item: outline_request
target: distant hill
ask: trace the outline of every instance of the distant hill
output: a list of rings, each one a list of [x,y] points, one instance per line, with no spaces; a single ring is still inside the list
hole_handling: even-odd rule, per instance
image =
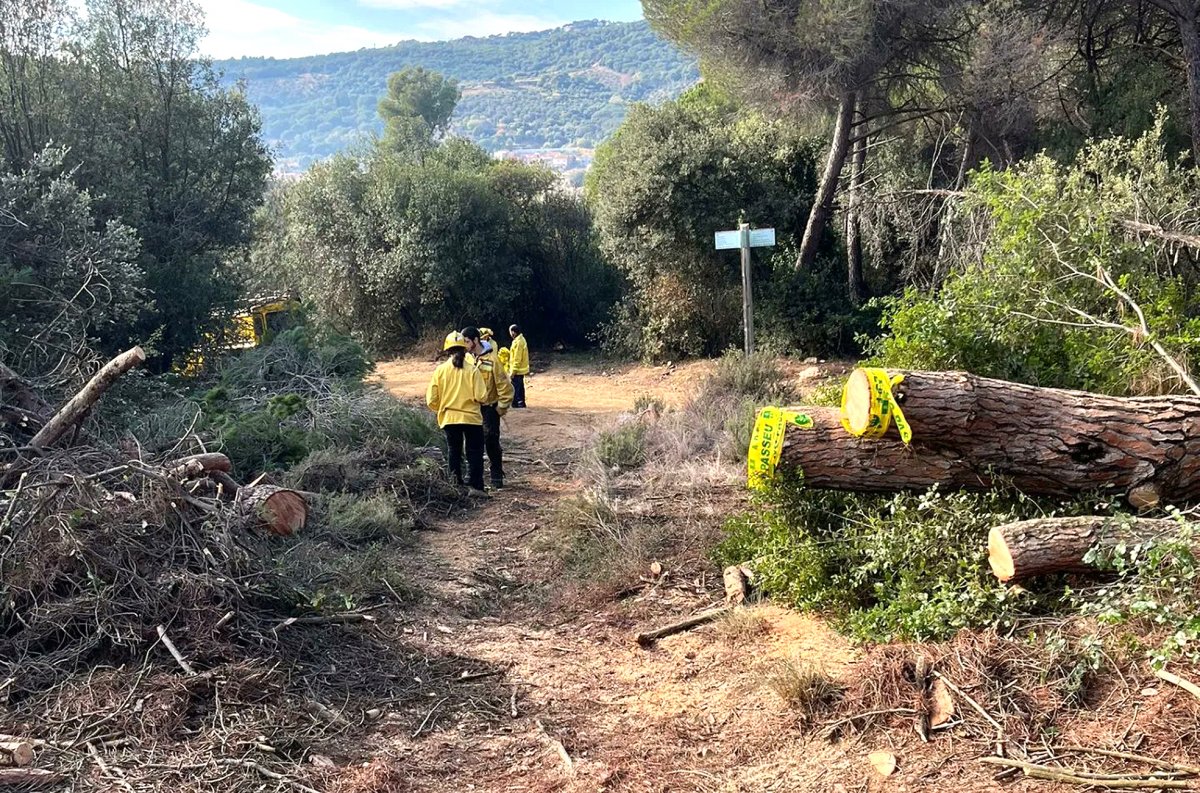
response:
[[[696,62],[657,36],[644,21],[623,24],[588,20],[547,31],[429,43],[404,42],[388,47],[293,59],[246,58],[216,62],[227,84],[244,79],[250,99],[262,109],[265,136],[276,149],[280,167],[293,172],[355,143],[364,133],[381,128],[375,109],[389,74],[407,65],[422,66],[459,79],[463,96],[453,120],[453,131],[474,140],[490,151],[552,148],[593,148],[620,124],[631,102],[671,99],[698,80]]]

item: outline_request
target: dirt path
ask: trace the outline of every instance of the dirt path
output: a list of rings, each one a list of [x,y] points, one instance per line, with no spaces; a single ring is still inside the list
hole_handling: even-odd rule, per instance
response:
[[[719,577],[669,569],[663,579],[620,598],[599,602],[572,591],[548,546],[554,542],[553,516],[557,504],[577,490],[569,467],[596,424],[631,408],[638,394],[652,394],[670,404],[681,402],[708,367],[704,364],[654,369],[625,367],[615,370],[581,359],[563,358],[529,381],[529,410],[510,412],[505,429],[509,487],[476,511],[444,520],[423,536],[413,559],[427,593],[406,630],[427,655],[460,658],[467,693],[429,690],[429,713],[413,732],[396,730],[387,751],[405,771],[405,789],[503,791],[824,791],[923,790],[941,769],[916,763],[888,781],[874,776],[863,756],[879,746],[831,745],[810,735],[769,684],[784,662],[798,658],[816,659],[835,676],[845,675],[856,653],[821,622],[775,606],[757,606],[748,617],[665,639],[648,651],[634,645],[630,636],[642,627],[692,612],[719,599]],[[433,363],[409,360],[382,365],[380,378],[400,398],[420,399]]]

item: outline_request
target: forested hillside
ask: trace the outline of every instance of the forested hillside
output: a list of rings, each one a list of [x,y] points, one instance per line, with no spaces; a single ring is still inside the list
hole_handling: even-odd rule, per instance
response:
[[[265,138],[275,149],[281,167],[296,170],[351,145],[365,133],[380,129],[376,107],[390,73],[412,65],[435,70],[459,81],[464,94],[453,119],[452,132],[470,137],[489,151],[519,148],[594,147],[620,125],[631,102],[670,99],[698,79],[695,61],[655,35],[646,23],[610,23],[589,20],[548,31],[429,43],[406,41],[390,47],[295,59],[247,58],[217,63],[228,85],[244,79],[249,99],[261,108]]]

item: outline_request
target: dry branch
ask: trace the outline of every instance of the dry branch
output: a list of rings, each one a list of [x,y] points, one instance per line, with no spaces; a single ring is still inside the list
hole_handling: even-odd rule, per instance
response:
[[[712,621],[732,610],[728,605],[698,613],[690,617],[654,629],[639,633],[635,637],[636,642],[643,647],[651,645],[659,639],[694,628]]]
[[[978,760],[983,763],[1021,769],[1029,777],[1085,786],[1113,789],[1191,789],[1193,785],[1189,781],[1181,779],[1148,778],[1143,774],[1141,779],[1134,775],[1096,774],[1075,771],[1069,768],[1048,766],[1003,757],[983,757]]]
[[[71,399],[60,409],[30,441],[31,446],[44,448],[54,444],[89,411],[114,382],[131,369],[145,362],[146,356],[141,347],[135,347],[118,356],[109,362]]]

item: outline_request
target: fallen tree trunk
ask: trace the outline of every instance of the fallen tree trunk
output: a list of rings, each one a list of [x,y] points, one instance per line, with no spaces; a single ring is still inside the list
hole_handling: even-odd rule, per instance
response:
[[[145,362],[146,358],[144,351],[139,347],[135,347],[118,356],[109,362],[73,397],[54,415],[30,441],[30,445],[39,448],[53,445],[85,415],[116,380],[131,369]]]
[[[1065,572],[1085,572],[1094,569],[1083,560],[1090,550],[1097,545],[1112,547],[1120,543],[1132,544],[1173,535],[1180,530],[1180,524],[1175,520],[1161,519],[1084,516],[1076,517],[1041,518],[1005,524],[991,529],[988,538],[988,561],[993,573],[1003,582],[1022,580],[1042,575]]]
[[[244,518],[251,527],[264,527],[270,534],[278,536],[289,536],[305,527],[307,519],[307,503],[303,495],[295,491],[271,485],[243,485],[238,492],[238,505]]]
[[[984,487],[1002,480],[1029,494],[1068,496],[1090,491],[1113,491],[1135,496],[1139,507],[1200,500],[1200,397],[1184,396],[1121,398],[1069,390],[1041,388],[960,373],[906,371],[892,391],[913,434],[912,456],[971,471]],[[864,426],[869,397],[861,392],[870,387],[866,378],[852,374],[847,386],[851,425]],[[895,457],[898,436],[894,426],[876,445],[882,458]]]
[[[890,438],[877,441],[860,440],[846,433],[840,424],[839,410],[832,408],[800,408],[814,421],[810,429],[789,425],[786,430],[779,469],[797,468],[802,471],[807,485],[817,488],[859,492],[894,492],[906,490],[925,490],[936,484],[953,489],[985,490],[994,485],[991,475],[976,471],[960,456],[948,450],[914,445],[908,446]]]

